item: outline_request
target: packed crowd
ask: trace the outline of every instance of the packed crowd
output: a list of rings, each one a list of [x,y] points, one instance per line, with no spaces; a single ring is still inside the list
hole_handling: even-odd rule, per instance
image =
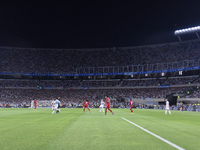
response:
[[[84,52],[82,57],[88,59],[82,59],[81,62],[81,66],[84,67],[93,67],[102,66],[100,67],[109,66],[117,66],[138,65],[150,64],[163,63],[167,63],[180,61],[184,60],[199,59],[200,54],[199,49],[200,49],[200,45],[199,41],[193,41],[195,42],[190,42],[174,44],[168,44],[152,46],[141,47],[127,48],[126,49],[122,48],[117,48],[109,50],[102,51],[88,52]]]
[[[193,93],[185,96],[187,98],[200,98],[200,90],[195,90]]]
[[[152,78],[136,79],[124,79],[121,85],[121,86],[125,87],[126,86],[130,87],[135,86],[155,86],[162,85],[162,82],[163,84],[165,80],[166,82],[167,78],[165,77],[161,77],[163,78]]]
[[[60,87],[65,88],[72,87],[76,87],[80,86],[80,80],[35,80],[19,79],[1,79],[0,82],[0,87]]]
[[[49,73],[47,74],[55,73],[53,74],[72,73],[76,73],[76,68],[89,67],[95,72],[95,67],[118,66],[140,65],[151,64],[165,63],[169,65],[170,68],[171,62],[176,62],[178,61],[200,59],[200,41],[192,41],[188,42],[165,44],[149,46],[134,47],[126,48],[109,48],[105,49],[77,50],[69,50],[43,49],[9,48],[0,48],[0,72],[19,73],[31,73],[35,74],[39,73],[44,74]],[[152,71],[154,68],[150,68]],[[147,66],[151,67],[151,65]]]
[[[52,100],[59,96],[61,99],[62,103],[66,105],[71,104],[78,105],[82,105],[85,100],[89,100],[90,104],[93,105],[98,105],[101,99],[105,98],[105,96],[107,96],[112,100],[114,100],[113,103],[116,104],[121,101],[128,98],[130,99],[135,98],[146,100],[146,99],[155,98],[165,98],[167,94],[168,95],[172,93],[181,93],[187,90],[186,86],[181,88],[154,88],[132,89],[81,89],[76,89],[64,90],[54,89],[48,90],[24,89],[1,89],[0,92],[0,103],[4,103],[9,104],[7,103],[18,104],[30,104],[31,101],[36,99],[39,100]]]
[[[121,81],[120,79],[115,79],[111,80],[98,80],[100,81],[94,80],[84,80],[81,82],[81,86],[84,87],[111,87],[120,86],[118,85],[122,82]]]
[[[38,80],[18,79],[1,79],[0,82],[0,87],[62,87],[63,89],[73,87],[125,87],[144,86],[150,86],[169,85],[173,85],[192,84],[198,84],[200,83],[200,79],[198,75],[194,75],[196,76],[186,76],[170,77],[150,78],[129,79],[122,79],[96,80]]]
[[[163,84],[170,85],[184,84],[199,83],[200,83],[199,81],[198,83],[199,76],[197,75],[198,76],[193,76],[183,77],[185,76],[181,77],[171,77],[166,80]]]

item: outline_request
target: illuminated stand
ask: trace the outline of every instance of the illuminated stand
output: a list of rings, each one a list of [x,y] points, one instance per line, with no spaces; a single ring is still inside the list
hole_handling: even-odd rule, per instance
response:
[[[174,33],[174,35],[178,36],[180,42],[181,40],[180,35],[191,33],[196,33],[196,34],[199,40],[200,38],[197,32],[200,31],[200,26],[195,26],[197,27],[193,27],[184,29],[176,30]]]

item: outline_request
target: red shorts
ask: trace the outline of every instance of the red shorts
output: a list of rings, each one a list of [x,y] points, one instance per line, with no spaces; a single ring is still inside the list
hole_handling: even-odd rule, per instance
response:
[[[107,108],[109,109],[110,108],[110,104],[107,104],[106,107]]]
[[[130,105],[130,109],[132,109],[133,105]]]
[[[89,108],[88,105],[84,105],[84,108]]]

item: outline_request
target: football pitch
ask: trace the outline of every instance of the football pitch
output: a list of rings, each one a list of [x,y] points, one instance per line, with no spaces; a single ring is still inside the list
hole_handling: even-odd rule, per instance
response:
[[[82,109],[78,108],[70,109],[72,108],[63,108],[59,114],[51,114],[52,110],[49,108],[40,108],[35,111],[35,110],[28,108],[2,108],[0,111],[0,149],[3,150],[134,150],[177,150],[175,149],[184,150],[182,149],[191,150],[200,150],[200,112],[172,111],[172,115],[164,115],[164,110],[142,109],[133,109],[134,113],[132,115],[129,109],[111,109],[115,112],[113,116],[108,110],[107,116],[96,108],[91,109],[91,113],[89,113],[87,109],[84,114]]]

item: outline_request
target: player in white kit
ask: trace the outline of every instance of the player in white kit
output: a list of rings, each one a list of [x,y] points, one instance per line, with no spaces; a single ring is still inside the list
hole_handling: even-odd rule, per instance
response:
[[[55,100],[52,100],[51,106],[52,104],[52,110],[54,110],[55,104]]]
[[[58,98],[54,101],[55,105],[54,103],[54,108],[52,114],[55,112],[56,109],[56,113],[59,113],[60,111],[61,110],[57,107],[62,104],[61,103]]]
[[[101,103],[100,107],[99,105],[100,111],[100,112],[103,111],[104,113],[104,105],[105,103],[102,98]]]
[[[168,110],[170,115],[171,115],[171,113],[169,107],[169,101],[166,99],[165,98],[166,104],[165,109],[165,113],[166,115]]]

